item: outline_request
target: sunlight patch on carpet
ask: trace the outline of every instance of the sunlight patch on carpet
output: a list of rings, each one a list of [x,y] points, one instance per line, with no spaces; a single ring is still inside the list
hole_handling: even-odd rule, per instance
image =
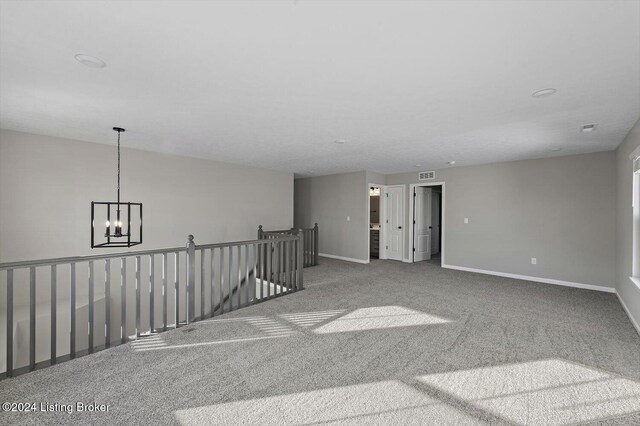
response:
[[[314,333],[323,334],[382,329],[413,326],[419,326],[443,324],[451,322],[450,320],[440,317],[399,306],[382,306],[378,307],[361,308],[347,314],[329,323],[323,325],[314,330]]]
[[[560,359],[544,360],[427,375],[417,378],[420,382],[434,387],[450,395],[519,425],[564,425],[599,420],[633,413],[640,412],[640,383],[603,371]]]
[[[174,415],[178,423],[185,426],[206,424],[243,425],[268,425],[351,424],[378,424],[382,425],[403,424],[424,424],[425,419],[438,419],[438,424],[476,425],[481,423],[466,414],[399,381],[377,382],[273,396],[224,403],[175,411]]]

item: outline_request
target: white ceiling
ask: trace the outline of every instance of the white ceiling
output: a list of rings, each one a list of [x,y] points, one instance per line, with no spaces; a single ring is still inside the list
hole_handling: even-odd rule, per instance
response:
[[[363,170],[387,173],[447,167],[447,161],[456,160],[456,166],[615,149],[640,115],[640,1],[621,1],[349,2],[281,1],[237,2],[191,2],[7,1],[0,1],[0,128],[112,144],[116,141],[112,126],[126,127],[123,146],[232,162],[311,175]],[[108,64],[104,69],[90,69],[73,59],[78,52],[99,57]],[[530,96],[535,90],[556,87],[556,95],[538,100]],[[578,131],[586,123],[598,123],[597,131],[587,134]]]

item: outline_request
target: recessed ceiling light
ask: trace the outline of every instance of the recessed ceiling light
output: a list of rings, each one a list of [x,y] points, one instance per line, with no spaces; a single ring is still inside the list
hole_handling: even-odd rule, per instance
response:
[[[550,150],[550,151],[555,152],[563,151],[562,150],[562,148],[553,148],[551,149]]]
[[[453,165],[457,162],[455,161],[448,161],[448,163],[446,164]]]
[[[106,67],[106,63],[100,59],[99,58],[88,55],[82,54],[77,54],[76,56],[75,54],[75,59],[84,65],[85,65],[91,68],[102,68]]]
[[[536,98],[540,98],[550,96],[556,93],[557,90],[553,88],[548,88],[540,90],[539,90],[533,93],[532,97]]]
[[[584,132],[591,132],[595,130],[597,126],[596,124],[589,124],[582,126],[581,131]]]
[[[347,141],[344,139],[338,139],[333,142],[336,144],[345,144]]]

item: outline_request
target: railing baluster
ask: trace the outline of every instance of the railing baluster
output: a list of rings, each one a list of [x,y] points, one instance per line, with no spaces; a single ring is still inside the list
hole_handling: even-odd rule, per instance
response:
[[[289,292],[293,291],[293,281],[294,265],[292,261],[293,257],[293,240],[289,240],[287,243],[287,271],[288,269],[287,276],[287,291]]]
[[[237,267],[237,275],[238,279],[237,284],[237,307],[238,309],[242,307],[241,299],[242,287],[242,246],[238,244],[237,249],[238,254]]]
[[[258,275],[260,266],[258,259],[259,247],[261,246],[258,244],[254,244],[253,247],[254,248],[253,253],[253,262],[252,264],[254,268],[253,280],[252,282],[250,298],[252,304],[256,304],[256,287],[258,280]]]
[[[205,287],[206,289],[205,280],[205,250],[201,248],[200,253],[201,268],[200,274],[201,272],[200,288],[201,292],[200,309],[200,320],[205,319]]]
[[[291,273],[291,264],[290,266],[291,261],[290,257],[291,250],[290,245],[290,241],[284,241],[284,277],[285,285],[284,290],[289,292],[289,286],[291,285],[291,281],[290,277]]]
[[[303,241],[303,237],[301,233],[300,233],[296,236],[298,237],[295,243],[296,247],[296,291],[301,289],[300,288],[300,271],[303,267],[301,260],[301,242]]]
[[[126,257],[122,257],[121,260],[121,323],[121,329],[120,331],[121,343],[125,343],[127,341],[126,320]]]
[[[275,242],[275,264],[274,281],[273,295],[276,296],[279,290],[280,278],[280,242],[274,236]]]
[[[70,333],[70,357],[71,359],[75,358],[76,350],[76,264],[71,262],[70,267]]]
[[[309,230],[307,232],[308,245],[307,252],[307,266],[312,266],[313,264],[313,231]]]
[[[224,247],[220,247],[220,273],[219,271],[220,278],[219,287],[220,291],[219,300],[220,314],[224,314],[224,257],[224,251],[225,253]]]
[[[283,263],[283,285],[281,289],[281,293],[288,291],[289,281],[289,276],[288,278],[289,273],[288,256],[288,241],[282,241]]]
[[[229,311],[233,311],[232,285],[233,271],[233,246],[230,246],[229,249],[228,275],[228,291]]]
[[[248,306],[249,304],[249,292],[250,288],[249,263],[249,245],[245,245],[245,305],[243,306]]]
[[[283,290],[285,272],[284,271],[284,242],[279,240],[278,244],[279,248],[278,255],[278,285],[277,290],[278,294],[281,294]]]
[[[291,286],[291,267],[290,260],[291,252],[290,241],[285,241],[284,244],[285,255],[284,259],[285,263],[285,290],[289,293]]]
[[[210,257],[211,275],[210,291],[211,307],[210,317],[214,317],[215,303],[215,262],[214,257],[215,249],[212,248],[210,251],[211,253]]]
[[[301,248],[303,253],[303,263],[306,268],[308,265],[308,256],[307,252],[308,242],[308,237],[306,229],[302,229],[303,239],[303,244]]]
[[[278,280],[279,284],[277,288],[278,295],[282,293],[286,285],[285,280],[285,264],[284,260],[285,254],[285,241],[279,240],[278,242],[279,252],[278,261],[279,267],[279,271]],[[278,239],[278,234],[274,238]]]
[[[57,268],[55,264],[51,266],[51,319],[50,323],[51,327],[50,340],[50,364],[55,364],[57,359],[56,347],[57,341],[56,333],[57,331],[57,326],[56,322],[57,318]]]
[[[70,299],[69,304],[70,312],[69,339],[69,357],[72,359],[76,357],[76,266],[75,262],[69,263],[69,274],[71,279],[70,286]]]
[[[291,286],[290,290],[295,292],[296,272],[296,265],[297,261],[296,250],[296,245],[297,239],[295,240],[291,240],[290,242],[291,254],[290,252],[291,274]]]
[[[36,347],[36,301],[37,303],[36,294],[36,272],[35,267],[30,267],[30,317],[29,322],[30,328],[29,361],[29,370],[32,371],[35,369],[36,359],[35,361]]]
[[[318,223],[315,223],[314,228],[314,256],[313,263],[312,267],[319,264],[318,258],[319,256],[318,252],[319,248],[319,230]]]
[[[136,339],[140,336],[141,322],[141,314],[140,316],[141,306],[140,284],[141,280],[141,256],[135,256],[135,263],[136,267],[135,274],[136,305],[136,313],[135,311],[136,319],[136,328],[135,333]]]
[[[179,269],[179,252],[175,252],[174,263],[175,264],[174,271],[174,300],[175,322],[175,328],[179,327],[180,302]]]
[[[297,242],[298,248],[298,272],[297,289],[302,291],[303,287],[303,270],[304,266],[303,257],[303,251],[304,235],[301,234],[300,238],[302,238]]]
[[[306,247],[307,241],[306,234],[306,230],[302,228],[299,233],[302,235],[302,243],[300,247],[300,249],[302,253],[303,261],[303,265],[306,266]]]
[[[271,298],[271,294],[272,268],[272,240],[268,240],[268,243],[265,245],[266,247],[267,260],[266,265],[267,270],[266,274],[267,286],[267,299]]]
[[[281,292],[285,292],[288,291],[289,283],[289,276],[288,253],[288,241],[284,241],[282,245],[283,245],[282,252],[283,250],[283,287],[281,288]]]
[[[168,308],[167,297],[167,253],[163,253],[162,258],[162,263],[163,293],[163,331],[167,331],[167,312]]]
[[[315,238],[315,234],[313,230],[309,230],[309,243],[310,241],[309,250],[309,266],[313,266],[315,253],[314,252]]]
[[[292,264],[291,271],[292,278],[291,285],[292,291],[296,291],[297,275],[297,246],[298,236],[296,232],[295,234],[291,234],[297,238],[291,241],[291,266]]]
[[[259,245],[259,261],[260,277],[260,281],[259,296],[261,302],[264,297],[264,283],[266,271],[266,254],[267,244],[263,243]]]
[[[187,301],[186,320],[187,324],[195,320],[195,244],[193,240],[193,235],[189,235],[188,237],[186,259],[186,275]]]
[[[150,264],[149,283],[149,315],[150,313],[149,321],[150,319],[149,328],[149,334],[155,333],[155,323],[154,319],[155,313],[155,294],[154,290],[155,284],[155,257],[152,253],[149,257]]]
[[[275,296],[277,292],[279,280],[279,242],[276,240],[274,240],[272,251],[272,256],[274,256],[273,263],[273,271],[272,275],[273,279],[271,280],[273,283],[273,296]]]
[[[89,290],[88,299],[88,352],[93,354],[94,348],[94,266],[93,261],[89,261],[88,264],[88,292]]]
[[[111,291],[110,287],[111,281],[111,270],[110,259],[106,259],[105,262],[105,282],[104,280],[105,296],[105,348],[110,348],[111,332],[111,318],[110,297]]]
[[[7,329],[6,364],[6,376],[10,378],[13,374],[13,269],[7,269],[6,302],[6,315],[7,321],[6,325]]]

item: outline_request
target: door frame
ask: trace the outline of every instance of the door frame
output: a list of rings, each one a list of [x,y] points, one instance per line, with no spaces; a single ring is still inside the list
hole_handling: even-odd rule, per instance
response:
[[[445,241],[446,219],[446,195],[445,182],[431,182],[429,183],[409,184],[409,202],[411,230],[409,233],[409,245],[410,255],[408,261],[410,263],[414,263],[414,256],[413,252],[415,231],[414,227],[415,217],[415,202],[413,194],[416,187],[425,187],[442,186],[441,215],[441,221],[440,225],[441,231],[440,261],[441,265],[445,265],[445,251],[446,245]]]
[[[388,259],[386,247],[386,239],[388,231],[386,212],[387,208],[388,197],[381,197],[381,213],[380,254],[380,259]],[[402,196],[401,194],[403,209],[406,208],[406,184],[397,184],[395,185],[387,185],[381,186],[381,190],[387,191],[389,188],[400,187],[402,190]],[[406,232],[401,232],[401,259],[398,261],[405,262],[405,253],[406,255],[405,245],[406,237],[405,239]],[[403,212],[403,223],[407,216],[406,212]],[[406,231],[406,227],[403,231]]]
[[[386,213],[383,208],[384,207],[383,202],[384,197],[383,196],[386,186],[386,185],[375,183],[368,183],[366,190],[367,202],[367,224],[366,222],[367,230],[367,261],[370,262],[371,261],[370,254],[370,198],[369,191],[371,187],[379,187],[381,192],[379,209],[380,209],[379,215],[380,219],[379,244],[379,259],[386,259],[386,253],[384,250],[385,245],[384,244],[384,229],[383,224],[386,217]]]

